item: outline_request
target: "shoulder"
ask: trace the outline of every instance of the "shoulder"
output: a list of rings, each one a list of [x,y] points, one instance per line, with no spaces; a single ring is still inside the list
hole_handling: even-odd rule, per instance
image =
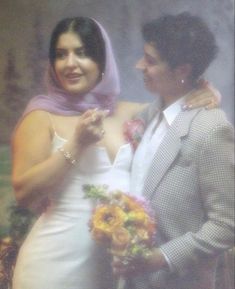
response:
[[[49,116],[49,113],[45,111],[41,110],[36,110],[27,114],[20,119],[16,127],[14,132],[13,137],[20,137],[23,135],[26,137],[28,135],[32,136],[33,135],[36,137],[37,134],[41,134],[45,131],[50,131],[51,127]]]
[[[234,134],[234,130],[233,126],[229,121],[226,116],[225,112],[220,109],[214,109],[208,110],[204,109],[200,109],[193,119],[190,125],[189,130],[189,135],[194,141],[194,143],[206,143],[206,140],[210,140],[210,142],[216,141],[215,142],[228,140],[233,142]]]
[[[129,101],[122,101],[118,102],[118,111],[121,113],[130,115],[129,116],[129,117],[133,117],[137,114],[144,110],[147,107],[148,103],[129,102],[127,102]]]
[[[224,111],[218,108],[213,109],[209,110],[204,109],[200,109],[198,113],[195,118],[194,125],[204,128],[204,130],[210,130],[211,128],[222,127],[231,127],[232,129],[232,125],[229,121]]]

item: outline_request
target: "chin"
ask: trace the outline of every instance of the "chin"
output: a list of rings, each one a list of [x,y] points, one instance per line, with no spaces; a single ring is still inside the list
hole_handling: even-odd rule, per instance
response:
[[[85,89],[81,89],[81,87],[77,88],[79,87],[67,86],[66,85],[65,89],[69,94],[74,95],[79,95],[84,94]]]
[[[150,85],[146,84],[145,85],[146,90],[147,90],[151,93],[155,94],[159,94],[158,93],[155,88]]]

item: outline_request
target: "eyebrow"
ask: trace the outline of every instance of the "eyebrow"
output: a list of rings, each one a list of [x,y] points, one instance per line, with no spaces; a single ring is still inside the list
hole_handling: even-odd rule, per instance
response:
[[[156,56],[154,56],[146,52],[144,52],[144,55],[147,57],[157,61],[157,60]]]
[[[79,46],[81,47],[76,47],[73,49],[80,51],[86,50],[85,49],[85,47],[83,46]],[[58,51],[61,50],[66,50],[69,48],[65,47],[58,47],[54,49]]]

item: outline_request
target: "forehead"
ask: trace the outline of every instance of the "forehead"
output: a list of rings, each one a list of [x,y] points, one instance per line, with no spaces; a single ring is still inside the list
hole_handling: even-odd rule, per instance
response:
[[[82,47],[83,45],[83,43],[80,37],[80,36],[75,33],[71,32],[65,32],[67,33],[62,33],[59,37],[57,41],[56,48],[61,48],[66,49],[76,47]]]
[[[149,42],[150,43],[145,43],[144,46],[144,51],[145,55],[147,55],[157,59],[161,59],[160,53],[159,52],[153,43]]]

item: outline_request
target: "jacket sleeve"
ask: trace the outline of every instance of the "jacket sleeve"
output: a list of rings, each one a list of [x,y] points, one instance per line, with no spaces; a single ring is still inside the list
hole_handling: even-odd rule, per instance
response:
[[[197,264],[205,258],[212,257],[233,246],[234,238],[234,141],[233,126],[227,124],[216,124],[207,134],[203,141],[201,142],[197,160],[198,164],[199,172],[198,178],[201,197],[206,214],[206,220],[200,229],[196,232],[189,232],[164,244],[160,247],[167,256],[169,261],[174,269],[181,275],[187,272],[187,268]]]

